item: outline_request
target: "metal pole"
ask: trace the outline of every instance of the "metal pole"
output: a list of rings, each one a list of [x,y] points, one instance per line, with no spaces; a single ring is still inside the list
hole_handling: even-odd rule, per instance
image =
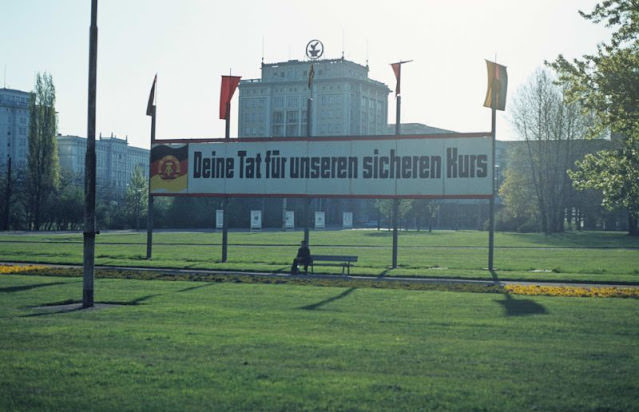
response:
[[[311,120],[312,100],[312,90],[311,92],[311,96],[307,101],[307,137],[310,137],[311,135],[312,128],[311,124]]]
[[[311,207],[312,199],[308,197],[305,202],[305,213],[304,240],[308,246],[310,243],[310,230],[309,230],[311,223]],[[313,90],[311,83],[310,93],[310,97],[307,101],[307,137],[311,137],[312,131],[312,112]]]
[[[146,258],[151,260],[152,254],[152,248],[153,226],[153,207],[154,199],[151,193],[150,182],[149,180],[147,207],[148,205],[147,216],[147,249]],[[151,127],[151,151],[155,143],[156,125],[156,106],[154,105],[152,106]],[[149,164],[151,167],[151,152],[149,154]],[[149,177],[152,173],[149,167]]]
[[[221,261],[226,263],[228,256],[228,218],[227,214],[229,197],[225,197],[223,203],[223,216],[222,239],[222,252]],[[229,100],[226,107],[225,139],[230,141],[230,119],[231,105]]]
[[[392,240],[393,238],[392,251],[392,268],[397,268],[398,254],[398,232],[399,210],[399,199],[394,198],[392,208],[392,219],[393,233]],[[396,138],[400,137],[401,129],[401,95],[396,95],[396,125],[395,130]]]
[[[496,180],[495,172],[496,144],[496,94],[493,91],[491,116],[492,124],[491,128],[492,158],[492,190],[489,202],[489,244],[488,267],[488,271],[494,271],[494,267],[493,263],[494,257],[494,248],[495,210],[495,202]]]
[[[228,255],[228,219],[227,214],[228,206],[228,202],[229,198],[225,197],[223,203],[223,216],[222,239],[222,254],[221,261],[226,263]]]
[[[96,95],[97,73],[97,50],[98,40],[97,17],[98,0],[92,0],[91,7],[90,46],[89,57],[88,102],[87,147],[85,162],[85,185],[84,246],[83,279],[83,308],[94,306],[94,270],[96,229],[95,212],[96,188],[96,161],[95,142],[96,120]]]
[[[225,127],[225,139],[230,139],[230,122],[231,110],[231,106],[230,99],[228,103],[227,101],[226,114],[227,112]]]
[[[311,205],[312,199],[310,198],[306,198],[305,201],[305,219],[304,236],[304,240],[308,246],[309,244],[309,240],[310,236],[309,232],[309,228],[311,224]]]

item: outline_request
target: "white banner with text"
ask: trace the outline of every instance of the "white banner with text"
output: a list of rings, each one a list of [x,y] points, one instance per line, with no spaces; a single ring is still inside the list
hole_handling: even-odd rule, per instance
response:
[[[490,198],[492,191],[491,137],[486,133],[437,135],[331,138],[277,139],[236,139],[199,142],[195,140],[168,141],[153,144],[151,156],[151,194],[158,195],[292,197],[431,198]]]

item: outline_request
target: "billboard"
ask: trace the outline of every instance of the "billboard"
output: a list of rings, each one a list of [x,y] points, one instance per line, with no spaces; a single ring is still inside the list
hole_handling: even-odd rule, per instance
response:
[[[172,196],[279,197],[349,197],[372,198],[490,198],[492,191],[491,137],[489,133],[328,138],[265,139],[170,140],[154,143],[151,150],[151,194]]]

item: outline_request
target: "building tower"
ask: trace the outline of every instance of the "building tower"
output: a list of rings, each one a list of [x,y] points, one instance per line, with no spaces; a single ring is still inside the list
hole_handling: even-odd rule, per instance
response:
[[[387,125],[389,88],[385,84],[368,78],[368,67],[342,59],[322,59],[313,61],[313,100],[311,118],[311,136],[357,136],[386,134]],[[290,60],[285,62],[262,64],[260,79],[242,80],[239,85],[239,108],[238,137],[302,137],[307,135],[307,101],[311,94],[309,87],[309,73],[311,61]]]
[[[12,164],[15,170],[21,170],[26,168],[28,155],[29,101],[30,94],[27,92],[5,88],[0,88],[0,170],[6,171],[7,163],[9,156],[12,160]]]

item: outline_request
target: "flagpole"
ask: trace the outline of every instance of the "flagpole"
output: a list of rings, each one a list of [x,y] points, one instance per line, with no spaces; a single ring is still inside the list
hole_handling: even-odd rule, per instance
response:
[[[505,66],[498,65],[497,63],[486,60],[488,73],[488,88],[484,106],[491,108],[491,160],[492,164],[491,171],[491,194],[489,200],[489,235],[488,268],[494,280],[497,281],[494,264],[494,243],[495,221],[495,204],[497,187],[496,164],[496,110],[505,110],[506,95],[508,78]]]
[[[398,219],[399,209],[399,199],[394,197],[392,207],[392,224],[393,228],[392,237],[392,268],[397,268],[398,252],[398,225],[399,217]],[[399,93],[396,97],[396,119],[395,134],[396,139],[400,136],[401,130],[401,96]],[[401,74],[401,70],[397,80],[399,84]]]
[[[229,199],[228,197],[224,197],[222,208],[223,212],[222,239],[221,262],[227,262],[228,256],[228,219],[227,215]],[[230,140],[230,129],[231,103],[230,90],[229,92],[229,97],[226,103],[225,131],[225,140],[228,141]],[[231,83],[229,83],[229,88],[232,88]],[[231,74],[229,71],[229,77]]]
[[[97,12],[98,4],[97,0],[92,0],[91,9],[89,64],[88,95],[87,144],[85,159],[85,203],[83,245],[83,308],[94,307],[94,271],[95,253],[96,219],[95,211],[96,201],[96,157],[95,142],[96,120],[96,96],[97,74],[97,49],[98,43]]]
[[[149,181],[148,191],[147,208],[147,245],[146,258],[151,260],[152,254],[153,221],[153,208],[154,198],[151,193],[150,180]],[[149,180],[151,175],[152,157],[151,152],[156,139],[156,106],[154,102],[152,102],[151,123],[151,149],[149,152]],[[156,75],[153,86],[155,91],[157,75]]]
[[[221,261],[226,263],[228,256],[228,219],[227,214],[229,198],[225,196],[222,207],[223,213],[222,238],[222,242]],[[226,105],[227,117],[226,115],[225,136],[225,140],[230,140],[230,111],[231,109],[230,98]]]
[[[391,65],[396,76],[396,115],[395,136],[396,140],[401,135],[401,65],[403,64],[412,62],[412,60],[407,61],[400,61]],[[392,268],[397,268],[398,254],[398,236],[399,214],[399,198],[395,197],[393,200],[391,216],[393,229],[392,242]],[[397,183],[395,180],[395,189]],[[395,193],[397,195],[396,190]]]
[[[309,71],[309,75],[308,86],[310,90],[310,96],[307,101],[307,137],[311,138],[312,132],[312,113],[313,91],[314,69],[312,62]],[[311,244],[310,243],[310,237],[311,215],[312,198],[307,198],[304,205],[304,222],[305,220],[304,229],[304,240],[307,245]]]
[[[496,177],[495,171],[496,145],[496,93],[492,93],[491,123],[491,143],[492,151],[491,155],[492,159],[491,188],[491,194],[489,202],[489,246],[488,265],[488,269],[491,273],[495,270],[493,264],[494,258],[494,241],[495,219],[495,205]]]

